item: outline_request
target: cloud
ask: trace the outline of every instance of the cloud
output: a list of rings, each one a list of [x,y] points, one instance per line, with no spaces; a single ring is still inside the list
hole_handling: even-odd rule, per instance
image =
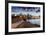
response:
[[[12,12],[40,12],[40,7],[24,7],[12,6],[12,10],[11,8]]]

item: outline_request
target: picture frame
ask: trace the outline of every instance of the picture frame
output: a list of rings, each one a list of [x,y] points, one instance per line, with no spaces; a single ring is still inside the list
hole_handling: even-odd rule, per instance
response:
[[[40,32],[45,32],[45,3],[44,2],[24,2],[24,1],[8,1],[5,3],[5,34],[40,33]],[[11,23],[11,18],[12,16],[11,15],[13,14],[11,14],[11,9],[15,9],[15,10],[12,10],[17,12],[18,11],[19,14],[19,11],[21,11],[21,9],[20,8],[22,8],[22,12],[24,7],[24,11],[30,11],[29,9],[31,9],[32,12],[33,12],[34,15],[34,12],[33,11],[35,11],[35,9],[41,9],[41,10],[39,10],[40,11],[40,14],[42,14],[42,15],[40,15],[42,17],[43,20],[42,19],[40,24],[41,24],[41,26],[38,26],[39,28],[36,28],[36,29],[35,28],[32,28],[31,30],[29,26],[29,29],[26,28],[26,29],[25,28],[22,28],[22,29],[21,28],[19,29],[18,28],[17,29],[15,28],[15,30],[12,30],[10,29],[11,25],[9,25]],[[15,16],[16,15],[16,12],[15,15],[12,15]],[[36,14],[35,15],[38,15],[38,13]],[[14,27],[15,24],[14,25],[12,25]],[[28,9],[26,10],[26,8]],[[14,22],[13,20],[12,22]],[[23,13],[21,14],[22,15]],[[26,24],[23,24],[26,25]],[[36,27],[37,25],[35,26]],[[11,7],[13,7],[11,8]],[[18,10],[20,10],[18,11]],[[10,14],[10,16],[9,15]],[[25,19],[24,20],[25,21]],[[42,22],[42,21],[44,21]],[[37,30],[37,29],[39,29]],[[19,8],[19,9],[18,8]],[[17,10],[16,9],[17,9]],[[38,12],[38,11],[37,11]],[[25,13],[25,12],[24,12]],[[29,16],[29,15],[28,16]],[[11,16],[11,17],[10,16]],[[17,19],[17,18],[16,18]],[[37,18],[38,19],[38,18]],[[10,20],[9,20],[10,19]],[[17,20],[18,21],[18,20]],[[10,22],[9,21],[10,21]],[[36,21],[37,22],[37,21]],[[10,26],[10,27],[9,27]],[[10,29],[10,30],[9,29]],[[17,31],[16,31],[17,30]]]

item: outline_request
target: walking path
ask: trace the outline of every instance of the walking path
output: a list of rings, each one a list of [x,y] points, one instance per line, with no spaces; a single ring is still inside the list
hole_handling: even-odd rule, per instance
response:
[[[23,20],[12,24],[12,28],[15,28],[23,22],[25,22]]]

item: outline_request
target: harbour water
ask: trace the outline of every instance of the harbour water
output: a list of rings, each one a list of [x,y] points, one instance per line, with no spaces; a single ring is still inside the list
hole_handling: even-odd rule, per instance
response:
[[[34,24],[40,25],[40,19],[31,19],[27,20],[27,22],[32,22],[30,23]]]

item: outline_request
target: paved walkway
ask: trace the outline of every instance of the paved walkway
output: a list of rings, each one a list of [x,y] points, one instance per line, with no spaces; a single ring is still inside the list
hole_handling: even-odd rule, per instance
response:
[[[23,22],[25,22],[23,20],[12,24],[12,28],[15,28]]]

